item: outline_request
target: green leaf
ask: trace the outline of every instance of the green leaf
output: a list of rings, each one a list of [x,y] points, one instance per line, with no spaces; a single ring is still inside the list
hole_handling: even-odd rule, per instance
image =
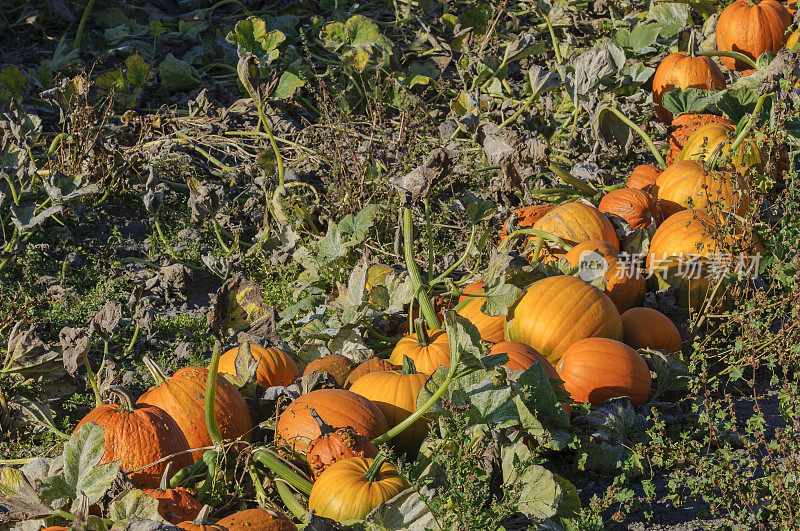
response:
[[[250,17],[238,22],[226,38],[229,43],[237,45],[237,52],[240,58],[250,53],[257,57],[262,67],[268,65],[279,56],[279,47],[285,40],[285,34],[277,29],[268,31],[265,21],[257,17]]]
[[[411,487],[403,491],[394,497],[381,504],[366,516],[365,523],[375,526],[379,529],[426,529],[436,530],[441,529],[429,507],[428,503],[422,498],[415,488]]]
[[[53,205],[37,213],[38,205],[34,204],[33,205],[11,206],[11,221],[18,227],[20,234],[26,234],[42,224],[51,216],[63,210],[63,205]]]
[[[642,24],[636,25],[632,30],[624,29],[620,29],[614,37],[613,42],[624,49],[629,50],[638,55],[648,54],[657,50],[654,45],[661,29],[661,25],[654,23],[649,24]]]
[[[273,92],[272,97],[278,99],[288,99],[294,96],[297,90],[304,86],[306,74],[302,61],[298,60],[287,66],[281,75],[279,79],[278,85]]]
[[[339,22],[330,22],[323,26],[320,35],[324,46],[330,50],[340,54],[343,63],[359,72],[363,72],[372,57],[384,58],[388,56],[391,48],[390,44],[381,33],[377,25],[370,19],[361,15],[354,15],[343,24]]]
[[[28,81],[24,73],[18,67],[11,65],[7,65],[0,68],[0,106],[8,105],[11,101],[20,98],[23,90],[27,86]]]
[[[562,497],[562,488],[554,478],[553,474],[542,466],[533,464],[524,467],[519,463],[524,450],[518,449],[522,454],[510,452],[506,453],[503,459],[504,485],[508,488],[517,488],[516,499],[516,507],[518,511],[531,518],[542,520],[549,518],[555,515]],[[523,443],[519,443],[514,447],[515,451]]]
[[[141,490],[137,489],[133,489],[126,492],[122,497],[117,499],[110,504],[108,511],[108,517],[116,524],[125,524],[135,519],[140,520],[151,520],[159,522],[165,522],[158,512],[159,501],[155,498],[147,495]]]
[[[459,370],[456,374],[462,374],[470,371],[474,371],[483,369],[483,365],[480,360],[483,353],[482,340],[479,332],[475,326],[470,321],[454,312],[449,312],[445,319],[445,327],[448,337],[449,346],[450,350],[451,362],[458,361]]]
[[[512,399],[512,388],[506,384],[499,385],[491,380],[482,380],[465,387],[464,392],[469,400],[471,407],[469,412],[471,424],[489,424],[498,427],[505,427],[518,425],[520,421],[517,409]]]
[[[758,93],[748,87],[742,87],[740,88],[730,88],[724,91],[721,98],[716,103],[718,109],[724,113],[729,119],[735,123],[739,123],[743,117],[753,112],[758,98]],[[770,105],[765,104],[762,114],[766,113]],[[769,99],[764,103],[772,103]]]
[[[126,78],[129,84],[135,86],[143,86],[153,79],[154,75],[150,64],[145,61],[139,53],[134,53],[125,60],[126,70]]]
[[[664,38],[670,38],[675,36],[689,24],[691,24],[690,13],[690,7],[688,3],[672,2],[667,2],[653,3],[651,5],[648,17],[658,23],[661,27],[659,35]]]
[[[433,61],[420,61],[418,60],[411,63],[406,71],[398,76],[403,86],[407,88],[412,88],[417,85],[427,85],[432,83],[439,78],[441,71]]]
[[[682,114],[693,113],[700,113],[704,112],[710,107],[716,105],[725,94],[725,90],[712,92],[694,88],[672,90],[663,95],[662,106],[676,117]]]
[[[88,422],[75,431],[65,445],[63,453],[64,470],[63,474],[64,482],[74,494],[75,500],[81,492],[87,497],[90,504],[96,503],[111,486],[120,469],[120,461],[99,464],[105,451],[104,428],[93,422]]]
[[[654,401],[663,393],[673,391],[678,391],[682,392],[688,390],[689,383],[697,377],[691,376],[686,365],[676,357],[657,350],[644,349],[639,352],[647,360],[652,371],[656,374],[650,400]]]
[[[475,5],[465,10],[461,16],[462,26],[468,28],[474,28],[476,34],[483,35],[488,28],[489,22],[494,14],[494,9],[488,3],[480,2]]]
[[[349,237],[349,241],[353,243],[359,243],[363,242],[369,229],[373,227],[375,215],[378,209],[377,205],[368,204],[358,214],[354,216],[350,214],[346,216],[339,222],[338,227],[342,234]]]
[[[481,311],[487,315],[492,316],[503,316],[507,315],[509,310],[519,299],[524,294],[523,290],[512,284],[507,284],[501,279],[498,280],[484,287],[485,295],[485,300],[481,307]]]
[[[342,234],[337,225],[330,224],[327,232],[325,236],[316,243],[320,261],[325,264],[345,256],[348,251]]]
[[[533,412],[538,420],[544,424],[557,428],[570,429],[570,420],[553,388],[551,381],[543,370],[541,362],[537,362],[517,376],[514,386],[527,407]]]
[[[196,88],[200,83],[197,72],[193,66],[169,53],[159,66],[159,75],[162,87],[168,90],[175,91],[187,91]]]

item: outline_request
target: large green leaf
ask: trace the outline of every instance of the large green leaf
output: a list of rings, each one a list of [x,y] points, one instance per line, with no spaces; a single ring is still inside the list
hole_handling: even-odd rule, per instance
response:
[[[343,63],[361,73],[373,57],[383,58],[389,54],[391,47],[389,43],[381,33],[379,27],[370,19],[361,15],[354,15],[344,23],[336,21],[327,23],[321,30],[320,35],[324,46],[330,50],[340,54]]]
[[[137,489],[133,489],[126,492],[122,497],[117,499],[110,504],[108,512],[109,517],[115,524],[125,524],[135,519],[140,520],[150,520],[160,522],[165,522],[158,510],[159,500],[146,494],[141,490]]]
[[[240,58],[250,53],[257,57],[263,67],[279,57],[279,47],[285,40],[285,34],[277,29],[267,30],[267,26],[264,20],[257,17],[248,17],[247,19],[239,21],[228,35],[225,40],[237,46],[237,52]]]

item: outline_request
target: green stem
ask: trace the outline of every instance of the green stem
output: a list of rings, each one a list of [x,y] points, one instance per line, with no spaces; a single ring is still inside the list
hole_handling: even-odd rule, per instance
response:
[[[92,370],[86,352],[82,356],[87,374],[87,379],[88,379],[94,395],[95,397],[95,406],[98,407],[103,405],[102,398],[99,390],[94,372]]]
[[[123,350],[123,358],[130,354],[138,338],[140,331],[140,325],[137,323],[135,326],[133,336],[127,347]]]
[[[263,507],[267,505],[268,498],[263,486],[261,478],[259,477],[255,466],[251,464],[248,471],[256,493],[256,499],[259,507]]]
[[[5,179],[9,186],[14,204],[18,206],[19,204],[19,197],[17,193],[16,188],[9,174],[3,171]]]
[[[381,450],[376,456],[373,460],[368,469],[364,475],[367,480],[371,482],[376,482],[379,478],[380,471],[383,465],[386,460],[386,456]]]
[[[427,347],[432,343],[423,319],[417,319],[414,323],[415,330],[419,347],[423,348]]]
[[[283,479],[293,487],[306,495],[310,495],[312,487],[312,483],[303,477],[290,466],[277,456],[265,448],[259,448],[253,452],[252,456],[254,460],[258,462],[272,472],[279,478]]]
[[[747,56],[743,54],[737,52],[731,51],[723,51],[714,50],[710,51],[704,51],[699,54],[701,55],[711,57],[725,57],[732,58],[738,61],[744,62],[752,68],[755,69],[757,68],[757,63]]]
[[[536,245],[534,253],[530,261],[531,265],[536,265],[539,261],[539,259],[544,240],[543,238],[539,238]]]
[[[431,225],[430,208],[430,203],[427,197],[423,199],[424,210],[425,212],[426,231],[428,238],[428,284],[430,285],[433,278],[434,259],[433,236]]]
[[[556,176],[566,184],[571,186],[579,190],[584,195],[591,197],[597,194],[598,190],[591,185],[575,177],[570,173],[552,161],[549,166],[549,168]]]
[[[304,520],[308,511],[297,499],[289,487],[288,483],[281,479],[277,479],[274,484],[277,491],[283,503],[295,517],[302,521]]]
[[[143,356],[142,360],[144,364],[153,378],[155,382],[156,387],[160,386],[166,383],[169,379],[160,367],[147,356]]]
[[[441,282],[458,267],[463,264],[470,254],[474,246],[477,233],[477,225],[473,225],[467,247],[463,255],[452,265],[429,283],[431,287]]]
[[[0,387],[0,408],[7,414],[11,413],[4,395],[2,387]]]
[[[612,106],[607,109],[614,114],[642,138],[647,145],[662,170],[667,168],[667,165],[653,141],[651,137],[643,130],[620,111]]]
[[[439,323],[437,318],[435,310],[425,290],[421,289],[422,283],[422,279],[413,255],[413,225],[411,209],[406,206],[403,210],[404,253],[406,264],[413,287],[418,293],[418,300],[420,307],[420,313],[425,319],[429,328],[434,329],[439,327]]]
[[[221,228],[219,224],[216,219],[212,216],[211,220],[217,240],[220,245],[226,254],[230,254],[231,250],[227,245],[224,240],[221,233]]]
[[[538,94],[534,93],[528,97],[522,106],[514,113],[508,118],[501,123],[498,127],[502,129],[509,125],[511,123],[515,121],[521,114],[529,109],[533,104]]]
[[[547,13],[542,12],[546,24],[550,35],[554,50],[555,54],[555,58],[557,63],[562,63],[562,58],[559,43],[553,26]]]
[[[205,407],[205,421],[208,433],[212,443],[216,446],[221,446],[223,439],[218,424],[216,416],[216,392],[218,377],[219,362],[221,355],[221,342],[216,338],[214,345],[206,386]]]
[[[557,244],[567,252],[575,246],[568,243],[559,237],[547,232],[536,229],[528,228],[524,229],[519,229],[510,233],[507,237],[498,247],[498,251],[502,250],[507,246],[509,241],[519,236],[528,235],[534,235],[540,238],[551,241]]]
[[[735,153],[749,134],[762,110],[764,104],[768,96],[766,93],[759,96],[755,107],[746,124],[739,133],[730,147],[718,160],[717,164],[723,163]]]
[[[87,20],[95,2],[95,0],[88,0],[87,4],[84,10],[77,29],[75,38],[73,42],[73,49],[79,49],[81,45],[82,38]]]

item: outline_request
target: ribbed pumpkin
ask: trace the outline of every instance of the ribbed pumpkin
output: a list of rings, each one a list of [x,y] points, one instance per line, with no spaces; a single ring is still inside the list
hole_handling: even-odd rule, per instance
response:
[[[352,427],[345,427],[333,428],[320,417],[313,408],[309,408],[309,412],[317,423],[321,433],[319,437],[311,442],[310,447],[306,454],[306,460],[312,475],[314,479],[318,478],[328,467],[339,460],[354,457],[375,457],[379,450],[365,436],[358,434]]]
[[[205,505],[200,511],[198,515],[192,520],[186,520],[176,524],[177,527],[185,531],[227,531],[226,528],[217,524],[208,524],[208,517],[211,510],[211,506]]]
[[[460,303],[470,298],[470,295],[474,295],[479,293],[483,290],[485,286],[485,282],[477,280],[479,281],[474,281],[466,285],[463,290],[458,300],[459,304]]]
[[[105,441],[104,454],[100,462],[105,463],[120,460],[122,470],[128,472],[130,480],[137,486],[143,488],[157,488],[169,462],[178,469],[190,465],[192,461],[189,454],[182,453],[138,472],[131,472],[166,457],[190,449],[187,440],[178,423],[165,411],[153,405],[141,405],[134,407],[132,398],[123,388],[115,386],[110,391],[120,399],[120,405],[110,404],[98,406],[88,413],[76,426],[76,431],[88,422],[93,422],[103,427]]]
[[[610,221],[595,207],[579,202],[568,202],[555,207],[534,224],[533,228],[549,233],[560,238],[570,245],[574,245],[589,240],[602,240],[610,243],[619,250],[619,242],[614,228]],[[556,243],[545,241],[544,245],[553,257],[557,258],[566,254],[566,249],[559,249]],[[534,235],[532,242],[538,240]]]
[[[668,138],[668,142],[670,147],[666,157],[667,164],[671,165],[680,155],[686,142],[700,127],[711,124],[724,124],[735,128],[736,124],[724,117],[705,113],[687,113],[674,118],[671,125],[671,132]]]
[[[230,531],[296,531],[297,527],[293,524],[291,520],[281,513],[267,508],[258,508],[254,509],[249,509],[237,512],[218,521],[216,525]]]
[[[294,379],[297,373],[297,367],[293,359],[280,349],[272,347],[266,349],[257,345],[250,345],[250,353],[257,362],[256,378],[259,386],[264,389],[274,386],[283,385],[289,385]],[[220,357],[219,368],[219,374],[225,374],[236,375],[236,361],[239,351],[239,346],[227,351]]]
[[[142,490],[146,495],[157,500],[158,500],[158,512],[160,516],[170,523],[176,525],[182,522],[194,520],[200,513],[204,506],[190,491],[181,487],[169,488],[169,477],[171,466],[168,466],[161,480],[160,486],[156,489],[149,488]]]
[[[507,318],[506,339],[523,343],[534,348],[552,363],[557,363],[568,347],[579,340],[589,337],[609,337],[615,339],[622,339],[622,325],[619,313],[611,299],[595,287],[575,277],[562,275],[542,279],[534,283],[510,311]]]
[[[288,406],[280,415],[276,428],[276,443],[286,445],[294,451],[304,454],[309,450],[311,442],[320,437],[322,431],[310,412],[310,408],[314,409],[327,424],[338,427],[351,427],[359,434],[371,440],[389,430],[386,420],[380,409],[374,404],[362,396],[346,390],[338,389],[321,389],[302,395]]]
[[[495,355],[504,354],[509,358],[505,365],[509,370],[526,370],[538,361],[541,362],[542,368],[547,376],[554,379],[559,379],[558,374],[552,364],[543,356],[533,348],[525,344],[513,341],[503,341],[493,345],[486,355]]]
[[[662,60],[655,72],[652,82],[653,98],[656,108],[656,113],[659,119],[667,125],[672,121],[672,114],[661,105],[664,94],[675,89],[695,88],[710,91],[716,88],[724,88],[726,84],[723,73],[710,57],[695,55],[695,38],[693,34],[689,40],[689,48],[687,52],[676,52],[672,53]]]
[[[213,445],[205,423],[205,392],[208,370],[204,368],[190,367],[178,369],[169,380],[157,365],[145,356],[142,360],[157,383],[138,399],[137,404],[158,406],[172,417],[181,429],[191,449],[207,447]],[[248,406],[236,387],[224,378],[219,378],[215,395],[215,411],[222,437],[229,440],[240,439],[247,441],[251,439],[252,422]],[[195,450],[191,455],[195,462],[201,457],[206,450]]]
[[[331,354],[310,362],[303,371],[302,376],[306,376],[316,372],[320,373],[325,372],[333,375],[338,385],[343,387],[349,375],[353,368],[350,360],[344,356],[335,354]]]
[[[598,210],[603,213],[610,216],[616,216],[623,219],[634,229],[647,228],[652,222],[661,223],[661,213],[654,197],[648,192],[633,188],[619,188],[604,195],[599,204]]]
[[[630,309],[622,314],[623,332],[623,339],[626,344],[635,349],[647,348],[665,351],[671,353],[680,352],[682,343],[680,334],[674,323],[666,316],[655,309],[643,307],[638,307]]]
[[[578,266],[584,256],[593,252],[598,254],[604,258],[608,268],[604,276],[606,283],[603,291],[611,300],[617,309],[621,313],[642,303],[646,290],[646,279],[634,264],[627,264],[619,260],[617,251],[606,242],[594,240],[595,241],[584,242],[574,247],[564,257],[573,267]]]
[[[372,357],[358,365],[348,376],[344,387],[348,388],[357,380],[361,377],[372,372],[395,370],[401,367],[392,363],[387,360],[376,357]]]
[[[686,141],[681,152],[675,161],[693,160],[703,163],[708,160],[712,153],[721,146],[719,152],[720,156],[726,154],[734,140],[735,126],[722,123],[715,123],[699,127]],[[754,140],[748,139],[741,143],[729,161],[735,170],[743,174],[747,173],[752,168],[758,170],[762,168],[765,160],[760,150]]]
[[[646,404],[651,388],[651,376],[647,364],[640,354],[627,345],[615,340],[604,338],[588,338],[577,342],[568,348],[556,366],[559,376],[564,382],[564,387],[575,402],[582,403],[586,401],[597,407],[610,398],[628,396],[634,405]]]
[[[398,494],[409,486],[393,465],[384,461],[383,454],[374,459],[368,459],[357,457],[342,460],[335,463],[322,474],[313,485],[309,499],[309,509],[314,511],[317,515],[340,522],[352,520],[363,520],[374,508]]]
[[[626,187],[636,189],[647,191],[652,184],[653,184],[662,170],[656,166],[645,164],[647,165],[639,165],[634,168],[626,182]]]
[[[481,311],[481,307],[486,300],[485,296],[474,296],[457,313],[471,322],[478,330],[483,340],[490,342],[497,342],[503,340],[504,334],[505,316],[491,316],[486,314]]]
[[[720,170],[707,170],[699,163],[693,160],[685,160],[674,163],[661,174],[651,190],[658,200],[663,215],[667,218],[676,213],[687,208],[705,208],[713,205],[716,210],[732,211],[741,216],[748,212],[750,204],[750,196],[746,182],[740,175]]]
[[[792,23],[792,16],[784,5],[774,0],[763,0],[756,2],[749,0],[736,0],[722,11],[716,25],[716,44],[718,50],[739,52],[755,60],[766,51],[778,52],[786,41],[786,32]],[[747,63],[723,56],[721,60],[726,67],[732,70],[746,70],[751,68]]]
[[[439,329],[427,330],[425,323],[418,319],[415,323],[416,333],[404,336],[395,346],[388,361],[396,365],[402,365],[404,356],[408,356],[413,362],[418,371],[427,374],[432,374],[439,366],[450,367],[450,348],[446,332]]]
[[[521,208],[515,211],[516,217],[515,228],[527,228],[531,227],[542,217],[554,207],[548,204],[543,204],[541,205],[532,205]],[[501,243],[507,238],[509,225],[511,221],[509,218],[504,224],[502,229],[501,229],[499,241]]]
[[[402,370],[396,371],[373,372],[362,377],[351,386],[351,391],[361,395],[370,400],[380,408],[386,419],[390,429],[397,425],[416,411],[416,404],[417,396],[427,380],[428,375],[421,373],[417,373],[410,359],[406,357]],[[397,447],[404,451],[415,455],[427,434],[428,428],[428,420],[422,417],[392,440]]]

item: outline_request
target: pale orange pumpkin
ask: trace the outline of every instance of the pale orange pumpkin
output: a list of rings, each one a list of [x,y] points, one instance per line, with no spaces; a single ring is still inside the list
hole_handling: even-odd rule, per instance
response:
[[[623,339],[626,344],[637,350],[647,348],[665,351],[670,354],[681,351],[681,336],[675,324],[666,316],[655,309],[643,307],[636,307],[628,310],[621,315],[623,326]]]
[[[619,250],[619,242],[614,228],[609,219],[596,208],[581,202],[568,202],[553,208],[534,224],[533,228],[553,235],[570,245],[574,245],[589,240],[604,240]],[[567,249],[561,249],[558,244],[551,241],[545,241],[544,245],[550,257],[557,258],[566,254]],[[536,243],[538,238],[533,235],[531,242]]]
[[[736,0],[722,11],[716,25],[716,44],[718,50],[740,52],[754,61],[766,51],[778,52],[783,47],[787,37],[786,33],[792,22],[792,16],[784,5],[774,0],[762,0],[758,2],[751,0]],[[727,57],[721,57],[722,63],[731,70],[746,70],[752,67],[746,63]]]
[[[662,212],[666,218],[686,208],[703,208],[712,207],[724,211],[732,211],[741,216],[748,212],[750,205],[750,194],[746,182],[740,175],[720,170],[707,170],[700,163],[693,160],[685,160],[674,163],[659,176],[651,191],[658,201]]]

